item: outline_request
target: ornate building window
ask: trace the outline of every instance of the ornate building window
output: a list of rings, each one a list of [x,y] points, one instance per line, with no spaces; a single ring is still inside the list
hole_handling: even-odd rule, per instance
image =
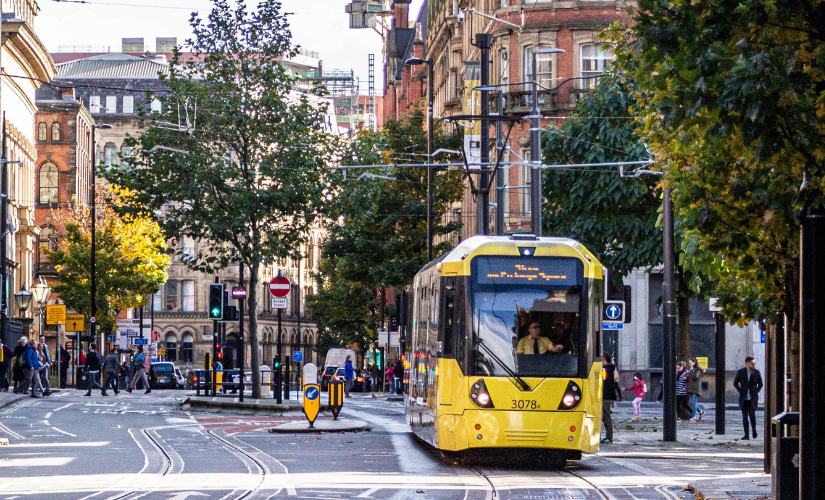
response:
[[[43,142],[47,141],[47,124],[44,122],[40,122],[38,125],[38,141]]]
[[[47,163],[40,167],[39,180],[39,196],[38,201],[43,204],[48,203],[58,203],[58,183],[59,177],[58,168],[53,163]]]
[[[177,338],[175,334],[168,334],[165,339],[165,346],[166,352],[165,357],[166,361],[170,361],[173,362],[177,360]]]
[[[182,283],[182,310],[185,312],[195,312],[195,282],[192,280],[183,280]]]
[[[178,294],[178,282],[175,280],[170,280],[165,284],[166,290],[166,311],[179,311]]]
[[[54,251],[58,249],[58,234],[55,228],[51,226],[46,226],[41,229],[38,239],[38,252],[39,250],[38,261],[41,264],[48,264],[48,259],[46,256],[45,250]]]
[[[612,61],[614,56],[610,50],[602,50],[602,44],[594,43],[581,46],[581,77],[584,77],[582,87],[585,88],[594,88],[599,78],[585,78],[588,77],[594,77],[603,74]]]
[[[180,353],[180,362],[193,363],[193,336],[188,334],[183,336],[181,348]]]
[[[60,124],[56,122],[53,122],[51,126],[51,140],[52,142],[56,142],[60,141]]]
[[[553,62],[552,54],[537,54],[536,57],[537,68],[536,77],[539,84],[546,88],[552,88],[552,60]],[[536,51],[543,47],[525,47],[523,63],[524,73],[522,81],[529,82],[533,82],[533,56]]]
[[[113,143],[107,143],[104,149],[104,162],[107,167],[117,164],[117,152],[118,154],[117,148]]]

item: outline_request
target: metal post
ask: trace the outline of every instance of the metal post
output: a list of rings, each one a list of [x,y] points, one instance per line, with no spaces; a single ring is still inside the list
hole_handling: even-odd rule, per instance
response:
[[[531,197],[530,201],[531,209],[531,224],[532,232],[537,236],[541,236],[542,232],[541,195],[541,171],[538,167],[541,163],[540,138],[541,125],[540,124],[540,112],[538,108],[537,54],[537,50],[534,50],[532,56],[532,102],[533,106],[530,113],[530,159],[532,164],[530,173],[531,183],[531,187],[530,191]]]
[[[726,324],[724,316],[720,313],[716,313],[716,334],[715,356],[716,360],[715,387],[716,396],[715,423],[715,434],[720,435],[725,435],[725,403],[726,399],[725,395],[726,363],[725,350],[726,338]]]
[[[495,234],[502,237],[505,233],[504,227],[505,221],[505,207],[507,206],[505,186],[505,171],[508,175],[510,170],[506,170],[497,173],[496,180],[496,207]],[[496,135],[497,155],[500,155],[505,147],[503,128],[503,123],[500,118],[496,123]],[[504,92],[499,92],[499,118],[503,114],[505,103]]]
[[[663,203],[663,229],[664,271],[662,291],[663,301],[663,357],[664,379],[663,412],[663,441],[676,441],[676,409],[675,378],[676,374],[675,363],[675,306],[673,285],[674,281],[674,226],[671,188],[665,188]]]
[[[239,401],[244,402],[245,378],[245,372],[244,368],[245,360],[244,333],[244,305],[245,297],[238,300],[238,306],[240,320],[239,322],[238,347],[236,354],[236,358],[239,371]],[[242,262],[239,266],[239,286],[243,289],[245,289],[244,275],[244,265]]]
[[[282,401],[283,389],[280,387],[283,380],[282,371],[283,364],[282,349],[282,308],[277,308],[277,352],[280,365],[277,370],[278,386],[276,389],[277,399],[277,403],[281,405]]]
[[[7,151],[6,147],[7,137],[5,112],[3,112],[2,135],[2,157],[0,157],[0,176],[2,176],[0,183],[0,234],[2,234],[0,241],[0,337],[5,342],[11,340],[6,338],[7,334],[7,292],[8,288],[7,284],[8,280],[7,254],[8,208],[8,194]]]
[[[772,410],[774,409],[776,400],[776,392],[775,375],[776,367],[774,357],[774,342],[776,326],[764,323],[765,333],[765,377],[764,382],[765,396],[763,414],[764,413],[762,434],[764,443],[763,450],[763,471],[767,474],[771,474],[771,465],[772,441],[770,433],[771,428],[770,417],[776,414]]]
[[[217,378],[217,353],[216,342],[218,338],[218,321],[213,320],[213,334],[211,343],[212,343],[211,369],[211,391],[207,387],[207,394],[211,392],[211,396],[216,396]],[[219,278],[215,275],[214,282],[219,284]]]
[[[489,233],[489,157],[489,120],[482,118],[480,136],[480,154],[481,170],[479,183],[480,193],[478,197],[478,234],[485,235]],[[492,35],[484,33],[476,34],[476,46],[480,51],[480,83],[483,88],[489,86],[489,55]],[[486,117],[489,113],[489,90],[481,90],[481,115]]]
[[[799,499],[819,498],[825,488],[825,476],[822,472],[825,462],[821,449],[825,436],[825,430],[822,424],[825,412],[821,405],[825,398],[825,386],[822,382],[825,377],[825,287],[825,259],[822,255],[822,250],[825,246],[825,209],[804,209],[801,217],[800,256],[801,283],[800,316],[800,409],[799,442],[806,444],[799,447]]]
[[[90,332],[92,341],[96,341],[97,328],[96,321],[96,191],[95,187],[96,181],[96,160],[97,162],[95,139],[96,129],[96,125],[92,125],[91,134],[91,160],[92,158],[90,181],[90,190],[91,238],[90,261],[90,272],[91,276],[90,285],[91,300],[90,315]],[[140,325],[141,330],[142,335],[142,325]]]
[[[434,176],[433,165],[427,166],[427,262],[433,261],[433,240],[434,236],[433,232],[434,212]],[[428,71],[428,133],[427,137],[428,157],[428,161],[431,165],[434,160],[433,156],[434,148],[434,133],[433,129],[434,119],[433,98],[434,94],[433,67],[432,60],[426,60]]]

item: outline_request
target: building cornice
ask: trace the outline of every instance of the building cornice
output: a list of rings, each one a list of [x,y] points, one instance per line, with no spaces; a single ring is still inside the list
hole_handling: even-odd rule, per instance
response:
[[[18,19],[9,19],[2,22],[2,44],[9,54],[17,53],[22,64],[27,67],[27,74],[35,77],[45,82],[51,81],[56,73],[55,64],[43,43],[27,23]]]

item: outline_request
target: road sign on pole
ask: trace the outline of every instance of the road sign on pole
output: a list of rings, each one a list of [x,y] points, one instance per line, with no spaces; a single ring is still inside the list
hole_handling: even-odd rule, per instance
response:
[[[83,314],[67,314],[65,323],[67,332],[80,332],[85,331],[85,318]]]
[[[276,276],[270,281],[269,288],[270,292],[273,296],[278,298],[285,297],[289,294],[291,286],[290,282],[287,278],[280,276]]]
[[[602,323],[624,323],[625,309],[625,301],[620,301],[609,300],[604,302],[603,314]]]
[[[320,410],[320,387],[316,384],[309,384],[304,387],[303,407],[304,412],[309,422],[309,427],[312,428]]]
[[[60,325],[65,324],[66,316],[66,305],[46,305],[46,325]]]

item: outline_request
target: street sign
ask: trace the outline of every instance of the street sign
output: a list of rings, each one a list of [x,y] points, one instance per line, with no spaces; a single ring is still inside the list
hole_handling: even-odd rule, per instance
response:
[[[286,297],[289,293],[291,285],[289,280],[284,277],[276,276],[270,281],[269,288],[271,294],[275,297]]]
[[[310,424],[310,428],[314,427],[314,422],[318,415],[320,408],[320,387],[316,384],[304,385],[303,410]]]
[[[149,345],[149,339],[147,338],[137,338],[137,337],[131,342],[135,345]]]
[[[139,319],[121,319],[116,322],[118,332],[121,336],[132,337],[139,337],[137,336],[149,337],[151,330],[151,322],[145,319],[142,325],[143,334],[141,336],[141,327]]]
[[[46,305],[46,325],[60,325],[65,324],[66,316],[66,305]]]
[[[213,334],[206,334],[202,336],[202,340],[205,341],[209,341],[211,342],[213,340],[214,336]]]
[[[293,354],[293,362],[298,363],[303,362],[303,353],[300,351],[294,351]]]
[[[83,314],[66,314],[65,331],[68,332],[81,332],[85,331],[85,319]]]
[[[272,299],[271,297],[271,308],[274,309],[286,309],[288,304],[287,303],[287,298],[277,298],[273,297]]]
[[[719,304],[719,298],[710,298],[709,301],[709,311],[712,312],[721,312],[721,307]]]
[[[602,319],[603,323],[624,323],[625,305],[625,301],[617,301],[611,300],[604,302],[603,311],[603,317]]]
[[[707,370],[708,366],[708,357],[696,357],[696,360],[698,364],[702,370]]]
[[[108,335],[107,337],[107,341],[110,342],[115,342],[116,340],[116,335]]]
[[[604,322],[602,326],[604,331],[605,330],[623,330],[624,324],[622,323],[616,323]]]
[[[157,350],[158,355],[160,356],[164,356],[166,353],[166,349],[161,348]]]

